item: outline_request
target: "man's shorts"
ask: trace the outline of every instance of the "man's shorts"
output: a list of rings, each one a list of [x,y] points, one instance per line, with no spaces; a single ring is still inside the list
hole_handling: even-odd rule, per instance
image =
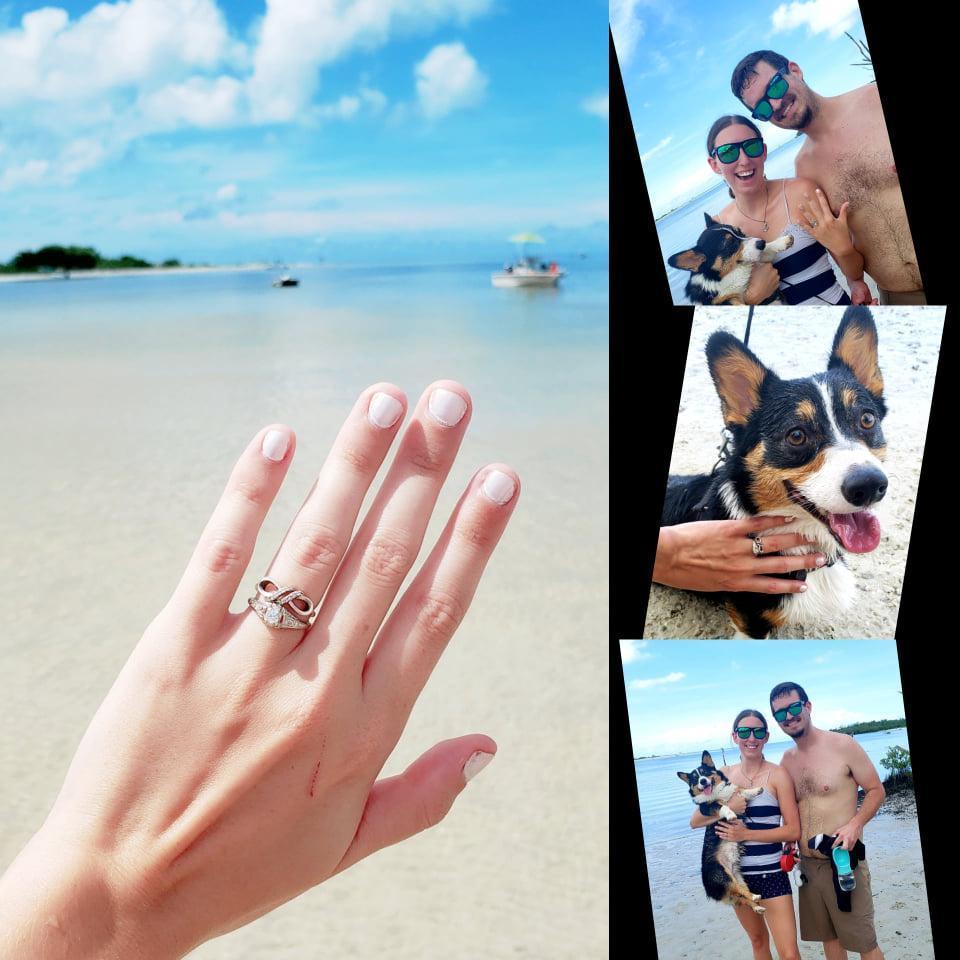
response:
[[[802,857],[800,869],[806,880],[799,888],[799,915],[801,940],[824,942],[838,939],[845,950],[863,954],[878,947],[874,926],[874,909],[869,870],[866,861],[861,861],[855,869],[856,886],[851,895],[851,912],[842,912],[838,907],[830,860],[808,857]]]
[[[878,287],[878,298],[881,305],[927,305],[927,300],[924,290],[900,292],[888,291],[882,288]]]

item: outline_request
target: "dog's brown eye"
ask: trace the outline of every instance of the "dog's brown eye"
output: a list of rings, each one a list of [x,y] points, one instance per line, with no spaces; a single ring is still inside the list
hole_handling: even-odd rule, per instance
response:
[[[865,412],[861,415],[860,422],[860,427],[866,430],[872,429],[876,422],[876,416],[869,412]]]
[[[807,439],[805,431],[799,428],[790,431],[787,435],[787,439],[790,444],[796,446],[802,445]]]

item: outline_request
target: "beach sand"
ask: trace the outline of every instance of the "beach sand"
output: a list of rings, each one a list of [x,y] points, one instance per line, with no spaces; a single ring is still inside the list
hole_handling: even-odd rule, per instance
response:
[[[117,283],[120,317],[105,321],[99,299],[81,314],[67,299],[42,315],[32,306],[5,315],[9,337],[0,358],[0,422],[7,450],[0,483],[4,540],[0,571],[10,603],[0,638],[0,869],[4,868],[47,814],[85,727],[147,624],[165,603],[240,451],[263,424],[286,421],[298,432],[297,452],[232,609],[239,610],[304,496],[356,394],[370,383],[389,378],[406,391],[412,406],[425,386],[440,376],[461,379],[474,399],[474,417],[424,542],[425,557],[474,469],[497,459],[516,467],[523,483],[520,502],[461,628],[434,673],[384,774],[396,774],[437,741],[471,732],[488,732],[500,746],[496,760],[466,789],[439,827],[380,853],[253,923],[194,951],[196,960],[292,960],[388,957],[392,960],[601,959],[608,950],[607,370],[605,273],[592,296],[578,300],[576,276],[569,291],[549,298],[501,297],[481,272],[475,294],[453,290],[447,303],[427,285],[468,286],[455,275],[426,276],[415,289],[395,274],[354,294],[343,285],[318,294],[316,278],[291,297],[273,292],[215,296],[210,312],[192,317],[194,299],[164,291],[207,290],[217,277]],[[558,390],[560,371],[576,369],[576,383]],[[350,296],[355,307],[333,306]]]
[[[888,449],[885,467],[890,483],[886,498],[875,508],[883,529],[881,544],[870,554],[848,555],[847,562],[856,575],[857,599],[848,611],[832,621],[806,624],[778,632],[781,637],[885,638],[894,636],[944,316],[943,307],[875,307],[873,313],[878,328],[880,359],[888,411],[883,427]],[[725,328],[742,338],[746,323],[746,308],[698,308],[695,312],[670,469],[671,474],[708,473],[716,459],[722,425],[719,401],[702,351],[707,338],[716,329]],[[820,307],[768,307],[755,310],[748,346],[765,364],[786,379],[823,371],[843,309]],[[732,636],[733,628],[720,604],[689,593],[653,584],[643,636],[650,638],[688,638]]]
[[[911,799],[898,797],[886,802],[877,816],[865,828],[864,839],[869,858],[878,942],[887,960],[933,960],[934,955],[915,804]],[[698,876],[702,833],[691,831],[691,837],[665,842],[648,853],[659,960],[702,960],[703,937],[709,936],[711,960],[743,960],[751,954],[746,936],[731,907],[707,899]],[[823,960],[822,947],[817,943],[800,943],[801,960]],[[796,870],[794,874],[794,899],[796,905]]]

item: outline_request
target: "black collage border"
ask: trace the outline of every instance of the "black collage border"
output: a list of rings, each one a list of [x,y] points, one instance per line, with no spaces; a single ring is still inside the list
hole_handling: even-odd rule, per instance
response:
[[[960,85],[951,44],[957,15],[921,2],[907,8],[861,3],[861,13],[929,305],[946,305],[946,316],[896,633],[911,752],[934,948],[939,958],[952,956],[952,807],[946,794],[953,764],[952,702],[960,704],[960,671],[952,668],[952,549],[957,524],[953,438],[951,394],[958,370],[955,327],[960,271],[960,221],[950,194],[950,175],[960,168],[960,150],[950,146],[952,124],[960,124]],[[612,37],[610,41],[610,619],[610,860],[611,956],[657,957],[618,640],[641,637],[692,318],[692,307],[673,307]]]

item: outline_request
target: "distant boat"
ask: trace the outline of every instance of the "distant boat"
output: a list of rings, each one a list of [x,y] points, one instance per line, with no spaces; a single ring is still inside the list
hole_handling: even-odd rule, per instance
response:
[[[491,275],[491,282],[493,286],[500,288],[531,287],[555,287],[566,273],[556,262],[547,263],[527,254],[525,249],[527,244],[541,244],[545,242],[539,235],[527,232],[511,236],[510,241],[519,244],[519,258],[513,263],[506,265],[503,270]]]
[[[299,279],[291,277],[288,273],[272,281],[272,287],[295,287],[299,285]]]

